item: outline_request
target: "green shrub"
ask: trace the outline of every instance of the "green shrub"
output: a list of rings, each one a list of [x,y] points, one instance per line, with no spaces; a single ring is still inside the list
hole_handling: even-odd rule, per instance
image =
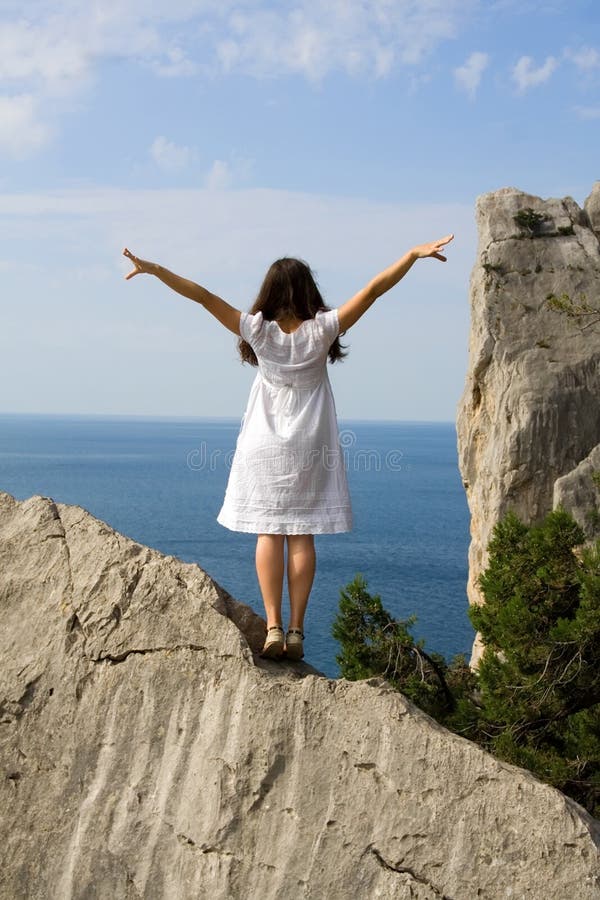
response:
[[[339,610],[332,633],[342,646],[337,658],[343,677],[355,680],[380,675],[446,727],[475,741],[501,759],[524,767],[578,801],[594,815],[600,816],[600,542],[583,547],[584,533],[571,516],[559,507],[537,525],[527,527],[511,512],[495,526],[489,548],[489,563],[479,580],[485,603],[469,607],[469,617],[486,645],[476,671],[471,671],[462,655],[449,663],[439,653],[425,653],[423,642],[415,640],[410,631],[417,617],[397,621],[384,609],[380,597],[369,594],[365,580],[359,575],[341,592]]]
[[[532,208],[528,207],[519,211],[513,218],[515,222],[528,236],[533,237],[539,235],[543,223],[546,219],[546,214],[535,212]]]
[[[481,635],[486,648],[477,668],[480,692],[479,741],[499,757],[525,767],[579,801],[596,816],[600,811],[600,546],[583,548],[584,533],[567,512],[560,508],[548,514],[542,523],[527,527],[511,512],[496,526],[489,547],[489,566],[479,579],[486,603],[469,608],[470,619]]]
[[[416,641],[410,631],[416,620],[415,614],[404,620],[395,620],[382,605],[381,598],[368,592],[366,582],[360,574],[340,592],[339,611],[331,632],[341,646],[341,651],[336,657],[342,676],[352,681],[381,675],[430,715],[441,721],[452,722],[460,713],[463,694],[474,687],[475,679],[463,655],[457,655],[449,666],[442,654],[425,652],[423,640]]]
[[[546,300],[546,304],[548,308],[563,314],[577,324],[582,332],[591,327],[595,331],[600,323],[600,305],[598,301],[590,302],[585,293],[581,293],[578,301],[573,298],[568,293],[564,292],[559,295],[552,293],[547,295]]]

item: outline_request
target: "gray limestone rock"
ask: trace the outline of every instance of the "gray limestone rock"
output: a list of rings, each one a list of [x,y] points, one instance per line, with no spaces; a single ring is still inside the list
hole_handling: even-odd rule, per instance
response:
[[[600,898],[600,826],[580,806],[523,770],[496,760],[473,743],[445,730],[381,680],[356,683],[326,678],[306,664],[265,661],[255,655],[265,634],[263,621],[223,592],[203,570],[130,541],[82,509],[36,496],[22,502],[0,493],[0,846],[0,899],[5,900],[270,900],[343,900],[347,898],[489,900],[508,898]]]
[[[588,539],[596,539],[600,533],[599,521],[600,515],[600,444],[598,444],[585,459],[569,473],[556,480],[554,487],[553,502],[554,507],[560,505],[569,512],[582,528]]]
[[[567,294],[576,304],[586,300],[600,306],[600,243],[590,223],[598,227],[600,183],[596,183],[584,211],[570,198],[544,200],[509,187],[478,197],[476,207],[479,244],[470,282],[471,325],[468,373],[457,416],[459,464],[471,513],[468,596],[471,603],[482,602],[477,580],[487,563],[487,546],[495,524],[510,508],[526,522],[538,521],[552,509],[554,482],[577,466],[600,441],[600,328],[588,328],[550,306],[547,297]],[[476,665],[482,650],[477,638],[470,663]]]
[[[584,204],[584,209],[588,217],[592,229],[600,236],[600,181],[594,182],[594,184],[591,192]]]

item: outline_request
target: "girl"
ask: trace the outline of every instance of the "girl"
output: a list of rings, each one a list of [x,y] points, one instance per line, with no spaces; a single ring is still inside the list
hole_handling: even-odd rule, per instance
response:
[[[141,273],[153,274],[173,290],[201,304],[239,338],[239,350],[242,360],[259,367],[242,421],[225,496],[217,521],[231,530],[257,533],[255,563],[267,619],[267,634],[262,653],[265,657],[296,659],[303,658],[303,621],[315,573],[314,534],[346,532],[352,529],[351,505],[340,446],[335,405],[326,367],[328,357],[332,363],[346,356],[338,340],[366,311],[376,299],[396,285],[418,258],[432,257],[446,262],[440,250],[454,238],[451,234],[437,241],[416,246],[369,282],[364,288],[337,309],[325,306],[309,266],[291,257],[277,260],[268,271],[250,313],[240,311],[196,283],[178,276],[158,264],[137,258],[126,248],[123,252],[135,265],[125,278]],[[289,628],[284,636],[281,615],[285,543],[287,547],[287,576],[290,605]]]

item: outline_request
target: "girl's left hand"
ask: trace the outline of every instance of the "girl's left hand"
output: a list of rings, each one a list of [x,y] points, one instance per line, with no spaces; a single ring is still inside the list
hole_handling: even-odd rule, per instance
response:
[[[433,242],[417,246],[414,249],[418,258],[433,257],[442,261],[446,261],[446,257],[440,253],[441,249],[455,237],[452,233],[443,238]]]
[[[134,263],[134,269],[126,275],[124,276],[126,280],[137,274],[144,273],[150,274],[156,269],[156,264],[139,258],[131,253],[126,247],[123,251],[123,255],[129,258]]]

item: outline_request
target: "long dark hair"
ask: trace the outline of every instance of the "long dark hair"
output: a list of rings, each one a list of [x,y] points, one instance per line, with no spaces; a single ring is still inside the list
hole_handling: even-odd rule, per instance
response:
[[[264,319],[269,321],[290,318],[305,320],[314,318],[318,311],[331,309],[324,303],[313,274],[308,264],[297,258],[283,257],[272,264],[267,272],[255,301],[250,311],[251,315],[261,310]],[[258,365],[256,354],[248,342],[240,338],[238,346],[242,362],[247,362],[254,366]],[[331,363],[342,360],[347,354],[337,336],[329,348],[328,355]]]

